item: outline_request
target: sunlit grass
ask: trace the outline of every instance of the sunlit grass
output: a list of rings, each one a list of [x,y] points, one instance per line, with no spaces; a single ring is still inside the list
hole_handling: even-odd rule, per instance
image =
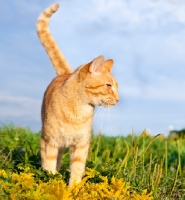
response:
[[[101,134],[97,135],[92,135],[91,142],[87,164],[87,170],[82,183],[74,187],[74,192],[76,196],[68,196],[73,194],[72,190],[67,187],[69,176],[69,153],[67,150],[63,157],[60,173],[54,176],[42,171],[40,167],[41,165],[40,160],[39,143],[40,133],[33,134],[30,130],[19,127],[9,126],[4,126],[0,128],[0,154],[1,186],[5,184],[9,189],[11,193],[7,193],[7,188],[0,192],[0,196],[8,198],[15,187],[16,183],[12,181],[12,175],[18,177],[18,179],[23,180],[21,177],[23,174],[27,173],[31,181],[34,186],[32,192],[40,194],[37,188],[41,188],[46,184],[49,189],[55,182],[58,188],[68,188],[65,198],[63,192],[63,199],[80,199],[86,198],[91,199],[97,195],[97,199],[155,199],[185,199],[185,139],[174,140],[161,135],[153,136],[148,135],[146,131],[135,137],[134,132],[126,137],[107,137]],[[19,193],[20,197],[31,194],[31,191],[21,190]],[[112,188],[113,181],[121,187],[113,186],[118,189],[113,192]],[[50,195],[53,195],[52,190],[48,189]],[[52,199],[62,199],[57,196]],[[124,198],[120,195],[127,195]],[[6,173],[6,178],[2,173]],[[119,196],[113,196],[114,193]],[[125,192],[122,191],[127,187]],[[87,193],[84,191],[92,191]],[[30,170],[25,171],[26,168]],[[104,194],[106,196],[100,196]],[[61,189],[60,192],[64,191]],[[90,196],[85,196],[89,194]]]

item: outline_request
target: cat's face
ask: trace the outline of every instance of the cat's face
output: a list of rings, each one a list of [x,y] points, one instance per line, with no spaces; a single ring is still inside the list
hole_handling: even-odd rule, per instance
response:
[[[92,61],[92,62],[84,67],[84,70],[86,67],[86,74],[84,80],[84,87],[86,95],[88,98],[89,103],[95,106],[103,106],[107,108],[109,108],[113,106],[119,101],[118,88],[118,84],[116,80],[112,75],[110,72],[114,61],[110,60],[104,61],[104,60],[103,56],[100,56]]]

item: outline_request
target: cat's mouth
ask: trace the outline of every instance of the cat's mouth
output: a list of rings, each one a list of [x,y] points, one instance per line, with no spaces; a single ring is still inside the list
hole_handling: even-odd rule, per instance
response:
[[[113,102],[109,102],[111,103],[107,102],[103,102],[101,106],[105,107],[106,108],[110,108],[116,105],[117,101]]]
[[[116,104],[103,104],[105,105],[101,105],[106,108],[110,108],[114,106]]]

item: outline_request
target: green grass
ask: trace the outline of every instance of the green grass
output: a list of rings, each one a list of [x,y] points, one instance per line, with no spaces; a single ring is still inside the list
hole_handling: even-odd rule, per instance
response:
[[[101,181],[99,175],[107,176],[109,181],[110,181],[113,176],[117,178],[122,178],[131,185],[131,189],[135,191],[142,192],[145,188],[148,191],[152,191],[155,199],[162,199],[169,200],[185,199],[185,139],[175,140],[158,135],[154,137],[149,135],[147,135],[145,131],[136,137],[133,133],[125,137],[108,137],[100,134],[98,135],[92,135],[91,141],[91,145],[87,162],[87,167],[97,170],[97,175],[89,181],[96,183]],[[20,172],[22,168],[30,167],[31,172],[33,172],[36,179],[47,181],[53,176],[41,170],[39,146],[40,133],[33,133],[28,129],[8,125],[0,127],[0,169],[3,169],[8,172]],[[67,149],[62,160],[62,166],[60,172],[66,182],[68,182],[69,176],[69,153]]]

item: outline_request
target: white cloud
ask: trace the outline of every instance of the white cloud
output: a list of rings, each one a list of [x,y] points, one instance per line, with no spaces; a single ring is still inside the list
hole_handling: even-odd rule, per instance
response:
[[[21,97],[16,97],[6,93],[0,93],[0,117],[1,121],[4,119],[8,118],[11,120],[12,118],[19,117],[27,118],[28,120],[31,119],[40,120],[40,116],[41,102],[42,101],[31,98]]]
[[[185,81],[182,80],[176,81],[172,79],[168,79],[167,77],[160,76],[162,77],[157,77],[149,84],[141,85],[136,82],[138,81],[133,81],[132,85],[131,83],[127,84],[125,83],[120,86],[119,91],[123,98],[131,98],[129,97],[136,98],[149,99],[154,100],[171,101],[180,102],[178,101],[185,102],[185,92],[183,92],[183,91],[185,87]]]

